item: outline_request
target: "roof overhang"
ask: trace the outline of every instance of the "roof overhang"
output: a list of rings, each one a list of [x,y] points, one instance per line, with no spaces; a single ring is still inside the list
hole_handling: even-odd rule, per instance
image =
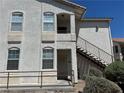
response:
[[[124,38],[113,38],[113,40],[112,38],[113,42],[124,43]]]
[[[81,21],[86,22],[110,22],[114,19],[110,18],[83,18],[85,19],[81,19]]]
[[[81,19],[82,15],[84,15],[86,11],[86,7],[78,5],[78,4],[71,2],[67,0],[53,0],[55,1],[63,4],[69,6],[73,8],[76,14],[80,16]]]

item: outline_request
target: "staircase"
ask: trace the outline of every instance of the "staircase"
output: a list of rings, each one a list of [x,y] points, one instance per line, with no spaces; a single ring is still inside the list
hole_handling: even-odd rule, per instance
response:
[[[104,65],[107,65],[113,62],[113,56],[102,49],[94,45],[88,41],[79,36],[78,35],[77,46],[77,51],[81,53],[82,53],[82,54],[87,56],[93,60],[100,63]]]

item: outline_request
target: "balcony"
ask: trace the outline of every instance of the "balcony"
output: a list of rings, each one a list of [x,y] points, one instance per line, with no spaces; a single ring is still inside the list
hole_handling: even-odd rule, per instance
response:
[[[72,15],[65,13],[61,13],[57,15],[57,41],[68,41],[66,42],[71,41],[76,41],[76,38],[75,29],[74,32],[70,29],[73,27],[75,27],[75,24],[72,24],[76,22],[73,20],[73,17],[71,17]],[[73,21],[75,22],[72,22]]]

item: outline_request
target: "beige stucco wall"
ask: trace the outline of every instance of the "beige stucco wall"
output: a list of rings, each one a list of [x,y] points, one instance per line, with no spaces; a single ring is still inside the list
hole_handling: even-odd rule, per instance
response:
[[[109,27],[109,23],[107,22],[82,22],[80,25],[79,36],[87,40],[93,44],[104,50],[110,54],[112,54],[111,48],[112,50],[111,42],[110,31]],[[98,26],[98,32],[96,32],[96,26]]]
[[[111,55],[113,55],[113,47],[111,35],[111,31],[110,29],[109,22],[102,21],[98,22],[100,21],[96,22],[98,21],[83,21],[80,23],[80,27],[78,36],[86,40],[92,44],[103,50]],[[98,27],[98,31],[96,31],[96,26]],[[108,58],[111,59],[111,58],[112,57]],[[107,62],[110,63],[112,62]],[[104,56],[103,54],[102,56]]]
[[[54,69],[52,70],[57,70],[57,61],[56,63],[57,58],[56,56],[57,54],[56,49],[62,48],[67,49],[69,48],[72,49],[73,54],[72,59],[73,57],[73,69],[75,72],[75,82],[77,82],[77,70],[76,63],[77,65],[76,54],[76,46],[75,23],[75,18],[74,9],[71,7],[55,2],[52,0],[7,0],[0,0],[0,71],[7,71],[6,68],[7,68],[8,50],[9,47],[19,47],[21,51],[20,51],[19,70],[17,71],[37,71],[42,70],[42,59],[42,48],[45,46],[53,46],[55,49],[55,53],[54,51],[55,56]],[[70,15],[71,25],[71,33],[67,35],[57,35],[57,22],[56,15],[60,13],[66,13]],[[24,12],[23,13],[24,18],[23,21],[23,31],[19,32],[12,32],[10,31],[11,25],[11,16],[14,11]],[[55,31],[48,33],[50,32],[43,32],[43,13],[45,12],[53,12],[55,15]],[[21,43],[19,44],[8,44],[8,41],[21,41]],[[51,41],[55,42],[51,44],[47,43],[43,44],[42,41]],[[26,80],[22,80],[22,82],[24,81]],[[67,43],[63,43],[66,42],[67,40]],[[32,81],[33,83],[33,78]]]

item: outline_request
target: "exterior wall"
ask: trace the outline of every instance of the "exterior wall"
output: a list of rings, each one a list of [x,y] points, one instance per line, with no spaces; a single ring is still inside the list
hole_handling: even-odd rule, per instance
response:
[[[86,46],[88,47],[86,47],[89,52],[90,50],[91,54],[93,51],[93,54],[97,55],[98,58],[100,56],[102,59],[103,60],[105,61],[105,64],[110,64],[112,62],[113,58],[112,59],[113,52],[112,47],[113,49],[112,39],[111,37],[109,23],[104,21],[100,22],[102,21],[98,22],[94,21],[82,21],[82,23],[80,23],[80,25],[78,37],[79,38],[77,42],[79,44],[80,44],[84,43],[82,44],[86,43],[84,42],[81,43],[81,40],[79,39],[83,38],[83,39],[88,41],[89,43],[90,41],[89,45]],[[98,50],[98,48],[102,49],[102,50],[98,52],[97,48]],[[85,47],[85,46],[86,45],[82,46]],[[95,45],[96,47],[93,46]]]
[[[107,53],[112,54],[112,47],[111,42],[112,44],[112,38],[110,36],[110,32],[109,23],[107,22],[83,22],[80,24],[79,35],[79,36],[90,42],[95,45],[107,52]],[[98,26],[98,30],[96,33],[96,26]]]
[[[41,32],[40,25],[41,24],[40,20],[41,10],[41,5],[38,1],[37,3],[35,0],[26,1],[28,0],[19,0],[18,2],[15,0],[10,0],[12,1],[6,0],[1,0],[0,2],[2,2],[2,7],[3,7],[0,14],[2,14],[2,17],[0,18],[3,25],[0,28],[2,28],[2,32],[4,32],[0,34],[5,37],[1,38],[3,39],[0,39],[0,42],[3,42],[3,40],[7,40],[1,45],[5,45],[5,46],[0,48],[3,52],[4,53],[5,53],[2,58],[4,58],[4,60],[1,60],[3,65],[4,62],[4,65],[0,67],[4,67],[2,68],[4,69],[0,68],[2,71],[6,70],[7,59],[8,55],[8,41],[21,41],[21,50],[20,61],[20,65],[19,69],[22,70],[39,70],[38,66],[40,59],[39,61],[40,54],[39,56],[40,52],[41,34],[40,36]],[[24,13],[23,31],[21,32],[11,32],[10,29],[11,13],[14,11],[20,11]],[[33,67],[34,63],[35,61],[35,67]],[[5,48],[6,48],[6,50],[2,49]],[[35,11],[30,11],[33,10]],[[12,45],[15,46],[17,45]],[[19,37],[20,35],[20,39]],[[4,16],[5,15],[7,16]],[[4,25],[5,24],[7,25]],[[26,65],[23,65],[24,64]]]
[[[21,49],[20,50],[19,71],[38,71],[40,70],[45,71],[41,68],[42,66],[42,48],[46,46],[50,46],[54,48],[55,59],[54,64],[54,69],[50,70],[57,70],[57,56],[56,58],[57,53],[56,50],[59,49],[66,49],[70,48],[72,51],[72,67],[74,71],[75,75],[75,82],[77,82],[77,68],[76,63],[77,65],[76,52],[76,45],[75,22],[75,18],[74,9],[68,6],[55,2],[52,0],[6,0],[0,0],[0,46],[0,71],[7,71],[6,68],[7,68],[8,50],[9,47],[18,47]],[[57,32],[57,22],[56,15],[60,13],[66,13],[70,15],[70,20],[71,24],[70,32],[72,33],[65,35],[67,34],[58,35]],[[12,12],[14,12],[15,11],[19,11],[24,13],[23,18],[24,16],[23,23],[23,31],[19,32],[11,32],[10,30],[11,24],[10,26]],[[43,32],[43,13],[46,12],[53,12],[55,15],[55,31],[51,32]],[[10,42],[15,41],[19,41],[22,43],[18,44],[8,44],[8,40]],[[51,41],[55,43],[41,43],[44,41]],[[30,81],[27,79],[23,80],[20,80],[24,83]],[[32,82],[35,82],[35,80],[32,79]]]

